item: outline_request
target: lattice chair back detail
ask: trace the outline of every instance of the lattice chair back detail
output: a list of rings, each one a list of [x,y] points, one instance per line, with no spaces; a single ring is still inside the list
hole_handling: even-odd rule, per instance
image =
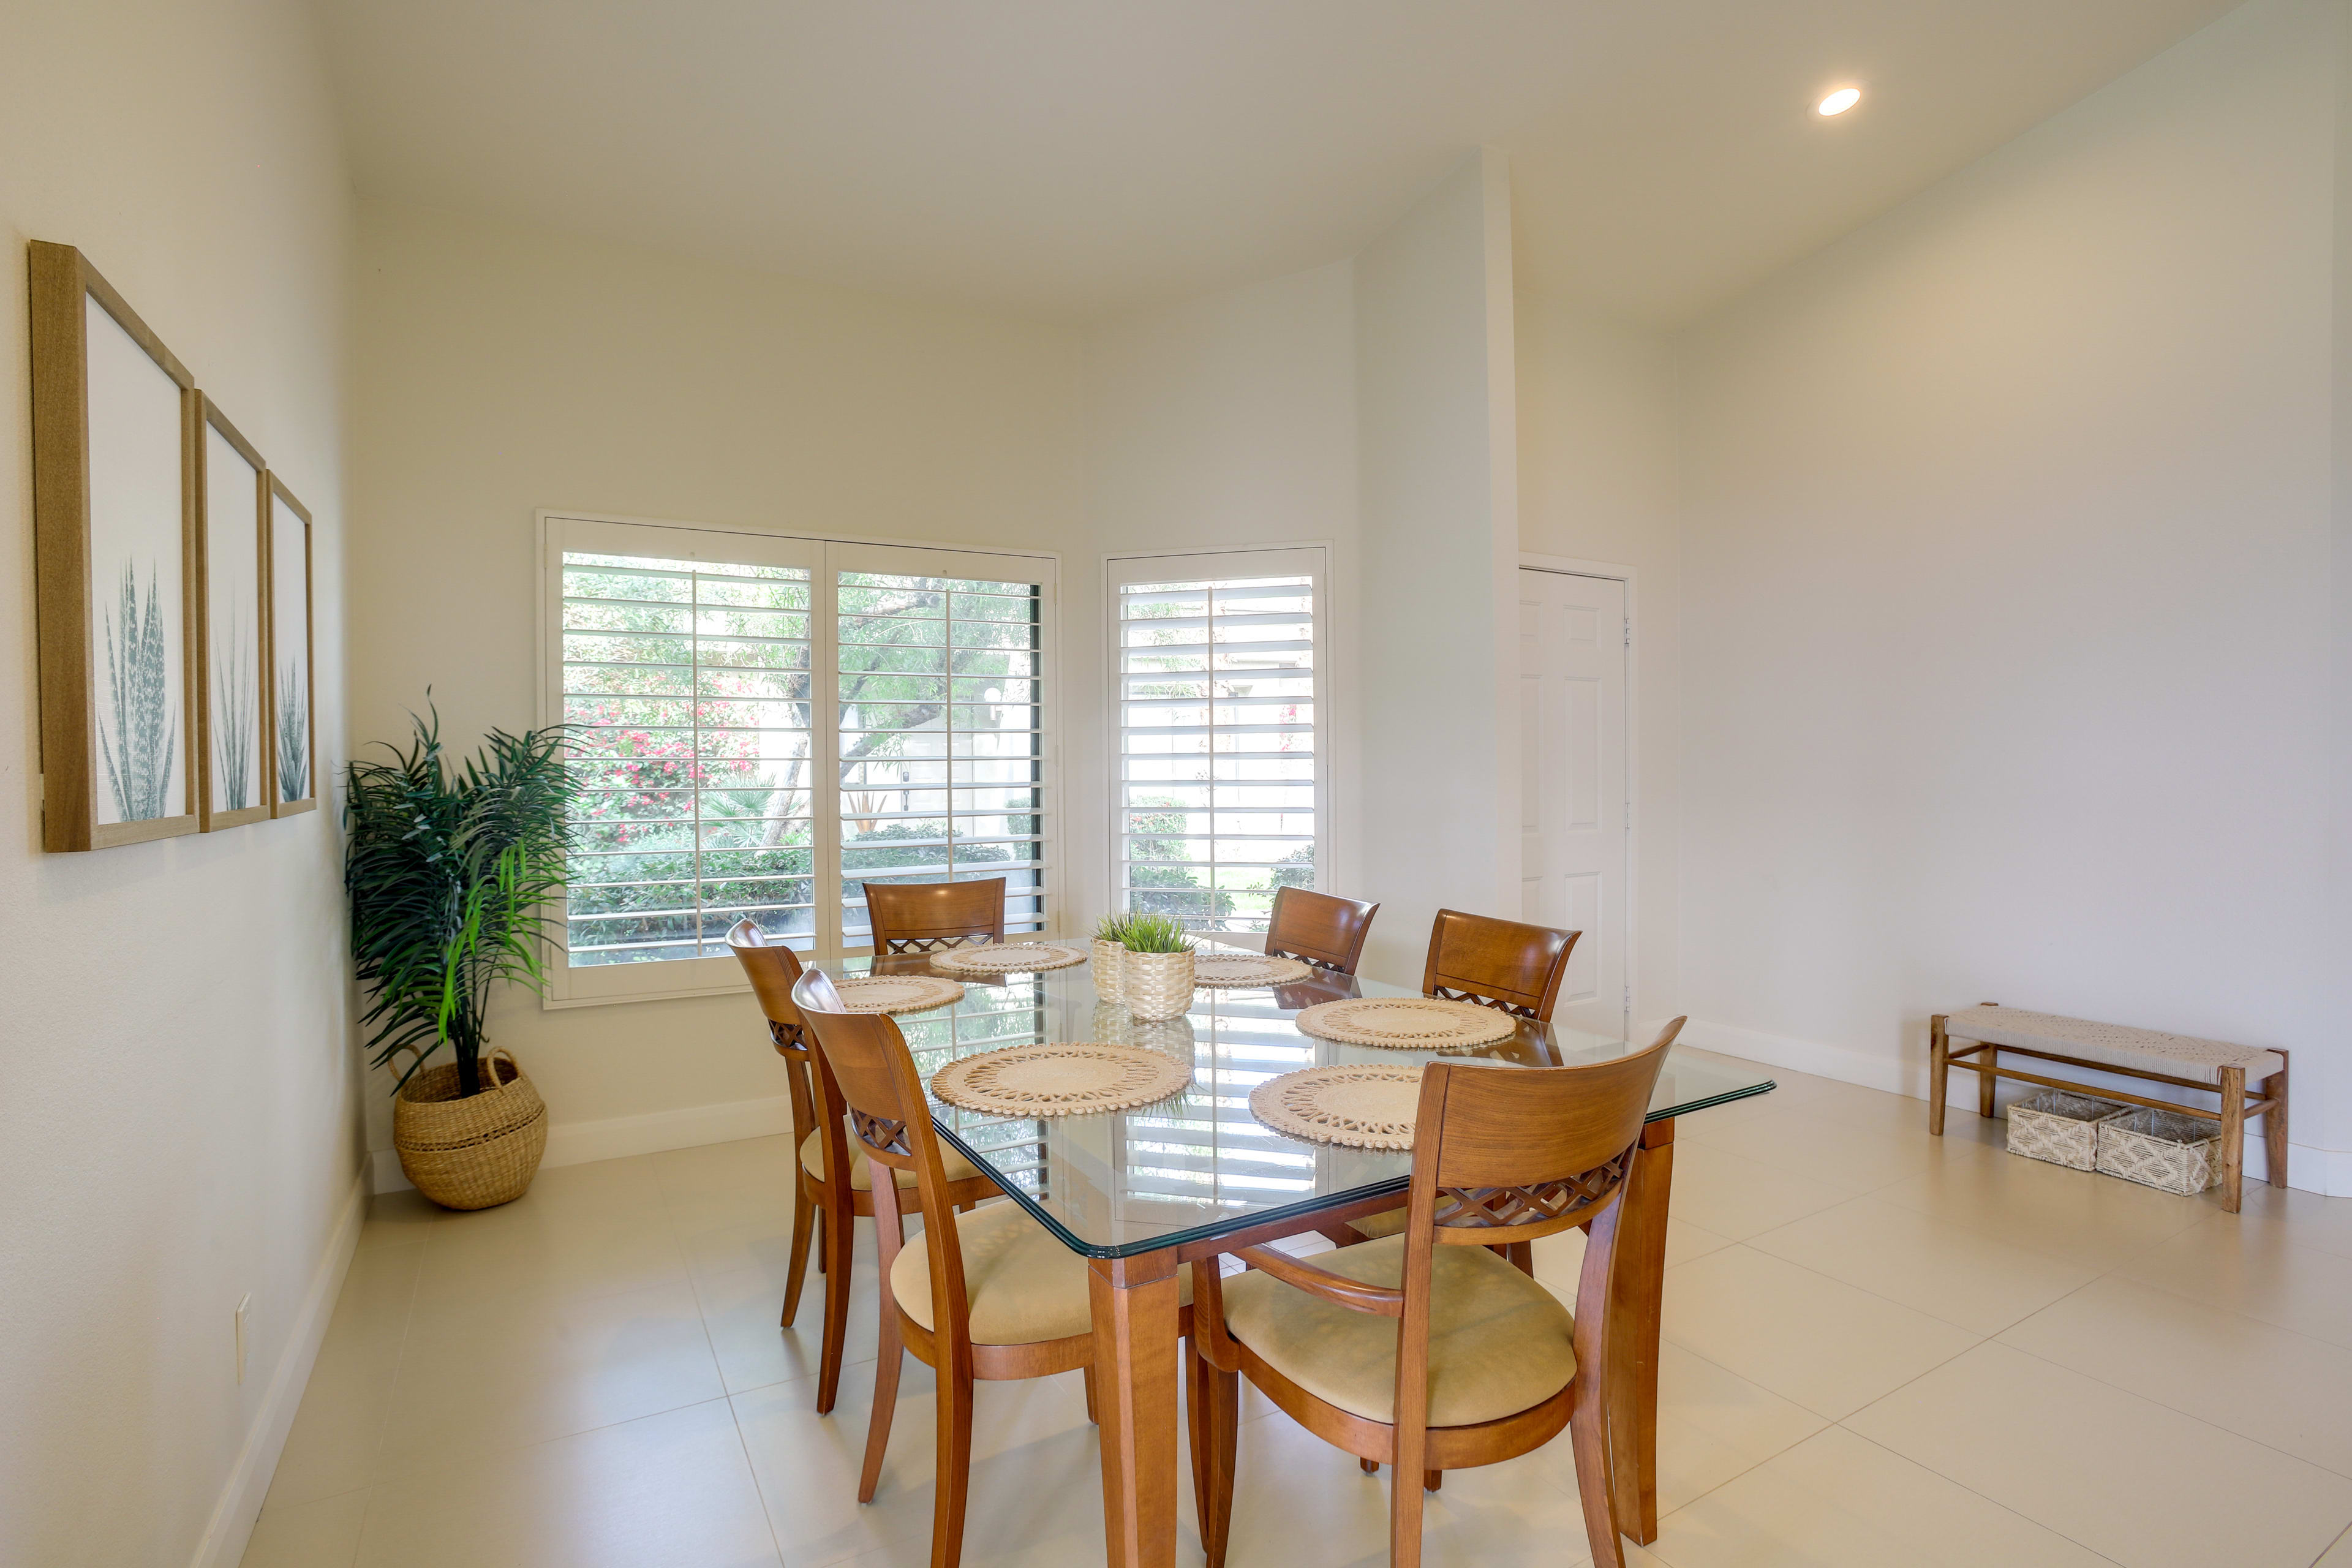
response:
[[[1546,1023],[1551,1019],[1568,959],[1581,933],[1443,910],[1435,916],[1424,973],[1423,994],[1492,1007],[1510,1015]]]
[[[908,1140],[906,1121],[876,1117],[852,1108],[849,1112],[850,1121],[862,1144],[869,1153],[878,1152],[912,1158],[913,1151]]]
[[[1006,879],[998,878],[974,881],[905,884],[875,881],[864,883],[874,951],[877,954],[930,952],[969,944],[982,945],[1004,941]]]
[[[1485,1231],[1559,1222],[1564,1226],[1583,1224],[1587,1212],[1610,1200],[1629,1175],[1633,1151],[1631,1146],[1589,1172],[1534,1184],[1474,1188],[1440,1187],[1433,1222],[1437,1228]],[[1494,1245],[1491,1234],[1478,1237],[1479,1245]]]

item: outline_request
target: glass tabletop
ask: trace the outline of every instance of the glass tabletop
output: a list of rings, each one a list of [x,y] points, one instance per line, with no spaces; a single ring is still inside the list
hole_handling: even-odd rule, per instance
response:
[[[1407,1187],[1411,1153],[1349,1149],[1296,1139],[1257,1122],[1247,1106],[1251,1090],[1271,1078],[1303,1068],[1364,1062],[1488,1061],[1530,1066],[1581,1065],[1627,1054],[1637,1047],[1620,1038],[1521,1020],[1512,1037],[1475,1050],[1433,1053],[1352,1046],[1304,1035],[1293,1022],[1297,1011],[1327,1000],[1419,995],[1414,990],[1318,971],[1308,980],[1276,987],[1198,988],[1184,1016],[1148,1022],[1097,994],[1090,963],[985,981],[957,974],[966,990],[961,1001],[896,1018],[926,1079],[950,1061],[1018,1044],[1089,1041],[1145,1046],[1191,1064],[1192,1081],[1179,1096],[1135,1110],[1016,1120],[933,1103],[936,1128],[1077,1253],[1115,1258],[1296,1218]],[[1670,1050],[1648,1112],[1651,1121],[1770,1091],[1774,1082],[1755,1071],[1680,1046]],[[826,960],[813,965],[836,974],[938,973],[922,955]]]

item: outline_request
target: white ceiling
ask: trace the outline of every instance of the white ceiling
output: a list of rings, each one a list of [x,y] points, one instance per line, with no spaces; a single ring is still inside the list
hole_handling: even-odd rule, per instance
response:
[[[1662,325],[1687,320],[2095,89],[2229,8],[2228,0],[320,0],[360,190],[896,292],[957,298],[1049,319],[1077,321],[1314,265],[1352,253],[1482,142],[1512,151],[1520,281]],[[1846,81],[1866,89],[1862,106],[1833,121],[1812,115],[1811,102]]]

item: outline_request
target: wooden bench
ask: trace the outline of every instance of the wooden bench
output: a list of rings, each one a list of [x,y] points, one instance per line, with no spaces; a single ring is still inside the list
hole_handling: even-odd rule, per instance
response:
[[[2000,1066],[2000,1054],[2052,1061],[2220,1095],[2223,1206],[2231,1213],[2240,1212],[2246,1118],[2263,1115],[2269,1182],[2281,1188],[2287,1186],[2288,1053],[1985,1004],[1964,1013],[1932,1016],[1929,1131],[1942,1135],[1948,1070],[1956,1067],[1979,1073],[1979,1113],[1993,1116],[1996,1079],[2006,1079],[2164,1110],[2192,1109],[2169,1101]],[[2259,1096],[2248,1098],[2249,1079],[2260,1085]],[[1977,1043],[1955,1049],[1954,1039]]]

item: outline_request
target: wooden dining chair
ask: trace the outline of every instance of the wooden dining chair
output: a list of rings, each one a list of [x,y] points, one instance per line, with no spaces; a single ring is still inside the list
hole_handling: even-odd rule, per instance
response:
[[[876,953],[922,952],[954,947],[971,941],[1001,942],[1004,939],[1005,878],[979,880],[929,883],[866,882],[863,885],[868,910],[873,949]]]
[[[873,1405],[858,1496],[861,1504],[876,1496],[891,1427],[904,1350],[935,1369],[938,1399],[932,1568],[954,1568],[960,1558],[969,1482],[974,1380],[1022,1380],[1084,1369],[1089,1419],[1095,1418],[1095,1353],[1087,1262],[1010,1199],[959,1214],[945,1150],[932,1124],[922,1081],[898,1025],[886,1015],[847,1015],[828,975],[812,970],[796,984],[793,994],[866,1159],[912,1179],[926,1218],[916,1245],[905,1244],[903,1192],[885,1183],[875,1193],[875,1221],[883,1274],[882,1318]]]
[[[1339,974],[1354,974],[1374,916],[1381,906],[1286,886],[1277,890],[1272,902],[1265,949],[1267,955],[1289,957]]]
[[[1237,1251],[1252,1271],[1222,1280],[1216,1258],[1192,1263],[1194,1331],[1189,1370],[1198,1510],[1210,1568],[1223,1563],[1230,1531],[1242,1375],[1300,1425],[1371,1468],[1392,1464],[1391,1558],[1396,1568],[1420,1563],[1423,1490],[1437,1489],[1444,1470],[1498,1463],[1529,1452],[1570,1428],[1577,1481],[1595,1568],[1623,1568],[1607,1428],[1606,1321],[1624,1191],[1657,1075],[1681,1019],[1637,1054],[1588,1066],[1533,1068],[1434,1061],[1423,1072],[1406,1227],[1401,1234],[1302,1259],[1262,1246]],[[1589,1233],[1573,1310],[1491,1250],[1498,1242],[1521,1244],[1574,1227]]]
[[[1581,933],[1441,909],[1434,920],[1424,973],[1424,995],[1475,1003],[1542,1023],[1550,1021],[1568,959]]]
[[[1435,918],[1425,967],[1423,994],[1486,1005],[1540,1023],[1550,1022],[1568,959],[1580,933],[1444,910]],[[1331,1236],[1335,1241],[1349,1235],[1368,1239],[1397,1234],[1404,1226],[1404,1206],[1360,1216]],[[1523,1246],[1510,1253],[1525,1269],[1532,1267],[1530,1256]]]
[[[856,1218],[874,1215],[870,1164],[848,1137],[838,1109],[828,1118],[821,1110],[828,1101],[823,1069],[791,990],[804,973],[796,952],[746,919],[730,930],[728,942],[752,986],[787,1072],[794,1164],[793,1224],[780,1327],[794,1324],[813,1242],[826,1287],[815,1410],[828,1414],[835,1401],[845,1350]],[[966,1205],[997,1194],[1001,1189],[962,1156],[950,1153],[946,1164],[950,1198]],[[909,1190],[901,1210],[919,1210],[920,1198]],[[912,1173],[901,1173],[898,1184],[912,1188]]]

